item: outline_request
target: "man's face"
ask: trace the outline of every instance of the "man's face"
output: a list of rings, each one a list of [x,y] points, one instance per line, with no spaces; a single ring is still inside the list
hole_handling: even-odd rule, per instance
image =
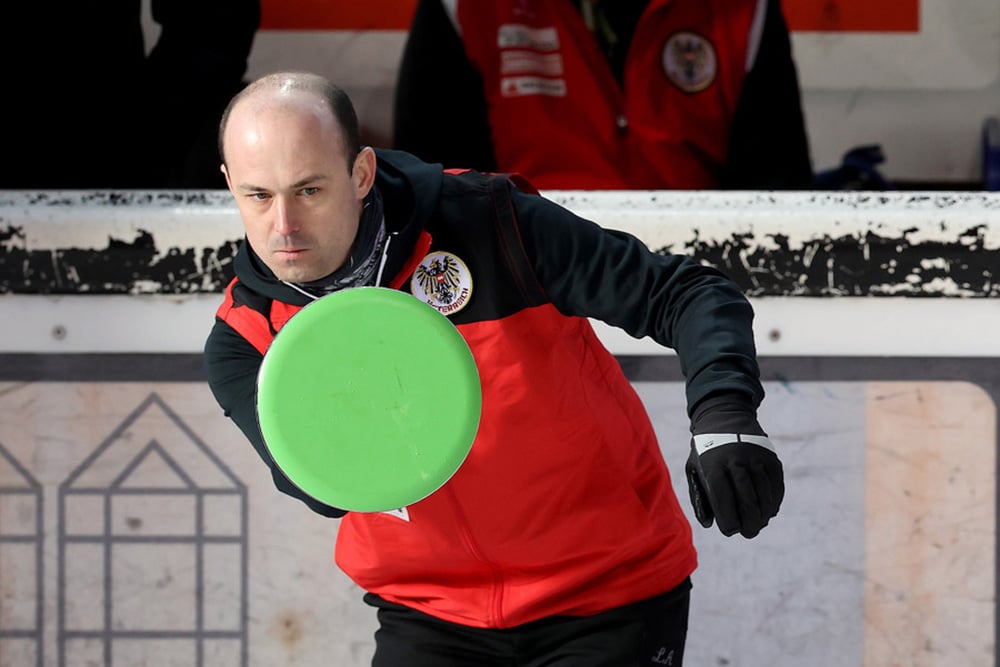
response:
[[[226,127],[224,139],[226,163],[223,170],[240,212],[250,246],[279,279],[292,282],[307,282],[325,277],[340,267],[348,256],[357,233],[362,203],[373,183],[375,160],[372,149],[365,149],[348,165],[341,131],[331,113],[323,104],[312,98],[302,96],[283,100],[281,105],[246,101],[233,109]]]

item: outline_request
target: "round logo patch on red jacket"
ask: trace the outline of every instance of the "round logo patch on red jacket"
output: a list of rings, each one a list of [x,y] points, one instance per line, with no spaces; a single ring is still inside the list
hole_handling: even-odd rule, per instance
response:
[[[437,251],[426,255],[417,267],[411,280],[411,290],[414,296],[432,306],[445,315],[451,315],[458,312],[467,305],[472,293],[473,283],[470,271],[464,262],[452,253]]]
[[[667,77],[673,84],[685,92],[692,93],[703,90],[714,82],[717,72],[717,60],[714,48],[707,38],[692,32],[684,31],[673,34],[664,45],[661,57],[662,66]]]

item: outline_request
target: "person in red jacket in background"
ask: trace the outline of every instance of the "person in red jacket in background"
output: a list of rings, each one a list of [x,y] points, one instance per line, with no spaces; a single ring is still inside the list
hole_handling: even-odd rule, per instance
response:
[[[813,185],[813,173],[788,29],[778,0],[419,0],[402,58],[395,94],[394,147],[445,166],[520,173],[541,189],[806,189]]]

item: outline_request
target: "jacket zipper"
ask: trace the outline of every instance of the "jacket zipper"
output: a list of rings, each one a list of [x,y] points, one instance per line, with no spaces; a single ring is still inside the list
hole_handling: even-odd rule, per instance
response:
[[[504,580],[501,569],[493,562],[484,555],[473,536],[469,528],[470,524],[454,494],[449,488],[445,487],[438,492],[446,492],[450,503],[457,518],[461,536],[466,547],[475,558],[488,567],[492,574],[493,584],[489,614],[493,627],[503,627],[503,606]]]

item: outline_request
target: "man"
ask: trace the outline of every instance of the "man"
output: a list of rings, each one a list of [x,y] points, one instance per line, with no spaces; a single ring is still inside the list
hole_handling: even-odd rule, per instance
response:
[[[779,0],[419,0],[400,64],[395,92],[394,147],[446,166],[521,173],[540,189],[809,189],[813,178],[798,81],[788,30]]]
[[[356,113],[344,92],[314,74],[285,72],[259,78],[231,101],[220,126],[222,168],[245,225],[246,237],[235,260],[235,274],[205,347],[208,380],[219,403],[270,466],[276,486],[325,516],[342,517],[336,548],[337,564],[366,592],[365,601],[379,610],[374,666],[573,665],[681,664],[687,625],[690,576],[697,563],[689,525],[680,508],[648,416],[613,356],[601,346],[588,321],[591,316],[676,348],[686,380],[693,437],[688,478],[698,518],[708,527],[715,518],[723,533],[754,537],[777,512],[783,496],[783,469],[755,415],[763,395],[753,344],[750,304],[723,275],[683,256],[656,256],[633,236],[603,229],[502,176],[474,172],[450,173],[407,154],[359,146]],[[462,467],[439,491],[399,513],[347,513],[304,495],[273,464],[256,423],[254,399],[256,373],[275,332],[302,306],[335,290],[376,284],[412,292],[419,265],[444,256],[462,269],[455,278],[472,291],[462,308],[447,307],[448,316],[468,342],[480,372],[484,409],[477,437]]]

